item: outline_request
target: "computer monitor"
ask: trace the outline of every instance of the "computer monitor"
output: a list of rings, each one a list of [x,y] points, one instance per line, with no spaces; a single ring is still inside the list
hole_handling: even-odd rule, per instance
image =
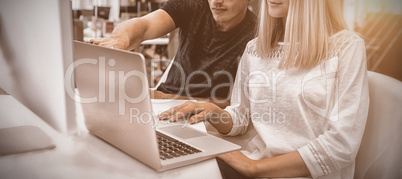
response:
[[[58,131],[64,133],[75,131],[76,129],[75,109],[74,102],[66,93],[64,76],[67,68],[73,61],[72,46],[72,13],[70,0],[37,0],[33,1],[21,0],[0,0],[0,87],[10,94]]]

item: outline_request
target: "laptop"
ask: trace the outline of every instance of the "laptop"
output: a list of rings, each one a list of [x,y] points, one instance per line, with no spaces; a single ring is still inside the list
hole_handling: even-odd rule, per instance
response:
[[[80,98],[86,126],[90,132],[107,142],[157,171],[162,171],[179,167],[202,161],[224,153],[240,149],[240,146],[198,130],[182,123],[169,123],[165,121],[160,121],[155,115],[164,111],[153,111],[149,91],[144,57],[138,53],[107,48],[77,41],[74,41],[74,68],[75,82]],[[180,104],[184,101],[167,100],[165,105],[159,101],[158,105],[171,106]]]

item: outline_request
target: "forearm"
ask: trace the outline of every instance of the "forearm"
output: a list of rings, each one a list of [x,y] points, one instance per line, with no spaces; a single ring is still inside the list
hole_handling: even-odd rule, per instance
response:
[[[277,178],[286,177],[301,177],[310,175],[310,173],[306,165],[300,155],[297,151],[296,151],[275,157],[267,158],[255,161],[254,166],[254,177],[279,177]]]
[[[210,98],[192,98],[198,101],[199,102],[208,102],[212,103],[216,105],[222,109],[223,109],[230,105],[230,99],[224,98],[226,99],[222,98],[214,98],[208,97]]]
[[[147,28],[146,23],[142,22],[142,18],[135,18],[125,21],[118,25],[111,35],[111,38],[118,38],[122,41],[126,41],[126,43],[125,47],[122,47],[126,50],[131,50],[137,47],[144,40],[143,38]]]
[[[176,28],[175,24],[172,18],[165,11],[161,10],[157,10],[147,15],[139,18],[134,18],[126,21],[120,24],[113,32],[109,38],[116,39],[119,44],[123,43],[125,45],[120,45],[120,49],[131,50],[139,46],[142,41],[152,39],[159,37],[168,33]]]
[[[234,151],[218,156],[222,160],[242,175],[253,178],[257,178],[261,177],[268,178],[281,178],[300,177],[309,176],[310,173],[307,167],[304,163],[300,155],[297,151],[292,152],[278,156],[259,160],[252,160],[239,151]]]
[[[210,98],[192,97],[182,96],[175,94],[167,94],[160,91],[154,90],[150,90],[151,98],[158,99],[169,99],[188,100],[196,100],[199,102],[209,102],[214,104],[218,106],[223,109],[230,105],[230,99],[219,98],[214,98],[208,97]]]
[[[230,100],[228,99],[218,98],[212,99],[214,98],[208,98],[194,97],[190,97],[184,96],[173,95],[172,97],[176,99],[189,100],[197,100],[199,102],[209,102],[214,104],[223,109],[230,105]],[[177,96],[177,98],[175,97]]]

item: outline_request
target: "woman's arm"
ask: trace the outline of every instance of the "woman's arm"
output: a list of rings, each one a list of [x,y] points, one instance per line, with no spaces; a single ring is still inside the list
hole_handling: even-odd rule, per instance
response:
[[[327,126],[323,127],[324,132],[311,141],[306,145],[298,149],[298,152],[309,169],[312,177],[317,177],[330,174],[339,171],[346,167],[353,165],[361,142],[368,114],[369,100],[366,60],[364,40],[353,34],[347,34],[346,38],[342,39],[344,43],[340,47],[341,51],[338,57],[328,61],[327,63],[338,64],[335,78],[335,82],[334,94],[331,103],[335,105],[328,115],[321,114],[324,120],[328,120]]]
[[[332,102],[335,106],[328,117],[323,119],[329,121],[327,125],[323,127],[323,133],[318,136],[305,145],[295,151],[282,155],[255,161],[249,159],[240,152],[231,153],[219,156],[236,170],[247,176],[260,177],[302,177],[310,174],[314,178],[336,172],[352,165],[355,159],[361,140],[364,130],[368,112],[369,98],[364,41],[356,36],[351,36],[352,39],[344,40],[346,45],[338,58],[332,59],[333,64],[339,64],[336,74],[336,85],[334,97]]]
[[[310,173],[306,165],[300,155],[297,151],[292,152],[282,155],[274,157],[257,160],[252,160],[247,157],[239,151],[236,151],[217,156],[241,174],[248,177],[275,177],[273,178],[280,177],[292,177],[309,176]]]

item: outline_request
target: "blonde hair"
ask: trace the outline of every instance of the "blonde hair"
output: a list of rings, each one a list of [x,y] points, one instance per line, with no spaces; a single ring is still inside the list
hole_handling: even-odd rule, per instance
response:
[[[285,44],[284,49],[284,55],[278,67],[282,69],[296,68],[300,70],[305,69],[309,69],[319,64],[326,56],[328,52],[328,41],[330,36],[341,30],[346,29],[346,24],[342,15],[341,0],[290,0],[285,29],[281,18],[274,18],[269,15],[267,0],[262,0],[260,14],[260,20],[257,35],[257,51],[261,57],[266,57],[270,53],[284,35],[284,40]]]

